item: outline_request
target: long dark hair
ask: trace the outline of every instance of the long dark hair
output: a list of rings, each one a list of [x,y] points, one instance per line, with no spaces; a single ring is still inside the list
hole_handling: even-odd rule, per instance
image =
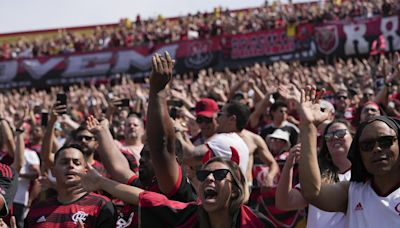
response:
[[[359,182],[363,182],[371,178],[372,176],[366,169],[362,161],[362,160],[359,148],[359,140],[362,133],[365,127],[376,121],[381,121],[387,124],[391,128],[395,131],[397,137],[399,137],[400,120],[396,119],[386,116],[378,116],[363,122],[357,130],[353,139],[348,155],[348,157],[352,164],[351,171],[352,175],[351,176],[351,181]],[[399,148],[400,146],[399,140],[397,140],[399,144]]]
[[[325,136],[328,132],[329,128],[335,124],[341,124],[345,125],[349,134],[350,134],[350,127],[347,121],[341,119],[337,119],[330,123],[326,126],[322,136],[322,146],[319,152],[318,159],[321,175],[322,179],[328,183],[338,182],[339,181],[338,174],[338,169],[333,162],[331,155],[328,149],[327,142],[325,138]]]

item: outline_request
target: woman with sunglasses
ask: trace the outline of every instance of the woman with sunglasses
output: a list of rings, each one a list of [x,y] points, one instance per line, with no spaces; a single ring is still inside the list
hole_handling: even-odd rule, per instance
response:
[[[326,126],[322,141],[322,146],[318,157],[318,161],[321,168],[320,172],[322,181],[323,183],[330,184],[342,181],[346,181],[350,180],[350,173],[351,163],[347,156],[348,151],[352,142],[352,139],[347,122],[343,120],[335,120]],[[292,189],[292,179],[294,166],[300,155],[300,144],[298,144],[289,151],[289,155],[287,159],[278,183],[276,194],[276,205],[279,209],[286,210],[297,210],[302,209],[308,206],[307,221],[307,227],[344,227],[344,213],[334,213],[321,210],[313,206],[308,204],[298,187]]]
[[[317,131],[315,126],[324,121],[327,115],[321,111],[318,102],[319,98],[314,88],[309,87],[302,92],[301,105],[299,106],[302,150],[300,160],[300,181],[303,195],[307,201],[322,210],[334,212],[341,212],[345,214],[345,227],[400,227],[400,173],[399,144],[398,139],[400,127],[398,120],[383,116],[375,117],[363,122],[357,130],[349,151],[349,158],[352,164],[351,171],[351,180],[330,184],[322,183],[317,158]]]
[[[246,179],[236,162],[219,157],[214,157],[205,163],[200,170],[197,171],[196,176],[200,182],[199,193],[199,200],[196,202],[186,203],[170,200],[164,195],[119,183],[101,176],[93,168],[88,167],[88,174],[78,174],[82,179],[80,183],[67,183],[73,186],[69,189],[77,192],[85,190],[88,191],[95,191],[101,189],[124,201],[135,205],[139,205],[140,211],[140,227],[250,227],[275,227],[266,217],[244,205],[248,198],[249,194],[246,184]]]

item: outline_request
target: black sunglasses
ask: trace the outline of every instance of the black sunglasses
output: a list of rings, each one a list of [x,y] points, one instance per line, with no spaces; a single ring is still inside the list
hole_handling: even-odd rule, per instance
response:
[[[372,151],[377,143],[381,149],[387,149],[391,147],[396,140],[397,139],[396,136],[382,136],[375,139],[368,140],[360,142],[359,143],[359,147],[361,151],[368,152]]]
[[[198,124],[205,123],[207,124],[212,123],[213,119],[212,118],[204,117],[198,117],[197,116],[196,121]]]
[[[347,130],[345,129],[340,129],[338,130],[324,134],[326,135],[324,136],[326,141],[328,141],[334,138],[339,139],[341,139],[345,137],[347,133]]]
[[[345,99],[344,100],[348,98],[347,96],[340,95],[335,97],[339,100]]]
[[[95,137],[91,136],[77,136],[76,139],[78,141],[83,141],[83,140],[87,141],[91,141],[95,139]]]
[[[202,182],[212,173],[215,180],[220,181],[224,179],[230,171],[227,169],[218,169],[216,170],[211,171],[209,170],[198,170],[196,173],[197,179]]]

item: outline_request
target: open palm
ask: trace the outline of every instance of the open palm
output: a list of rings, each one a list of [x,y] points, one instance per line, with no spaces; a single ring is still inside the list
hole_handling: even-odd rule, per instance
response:
[[[300,115],[300,123],[303,124],[307,124],[311,123],[317,126],[328,118],[328,112],[325,112],[321,111],[321,106],[320,108],[319,100],[324,91],[323,89],[319,94],[316,93],[316,89],[309,86],[302,90],[301,92],[301,96],[300,103],[298,107],[298,111]]]

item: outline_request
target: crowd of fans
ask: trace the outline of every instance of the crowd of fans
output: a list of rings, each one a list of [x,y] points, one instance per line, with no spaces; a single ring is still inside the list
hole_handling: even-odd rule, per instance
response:
[[[122,19],[118,26],[110,27],[104,27],[100,26],[88,33],[84,32],[80,33],[67,30],[61,30],[54,37],[38,37],[27,39],[23,37],[12,43],[5,41],[0,46],[0,59],[7,59],[26,58],[80,52],[103,50],[108,48],[123,47],[132,47],[143,45],[151,47],[156,44],[173,42],[182,40],[207,38],[225,34],[241,34],[277,28],[283,28],[305,22],[318,23],[335,20],[351,20],[355,18],[364,18],[378,15],[387,16],[397,14],[400,9],[400,4],[398,0],[367,1],[360,0],[356,1],[326,1],[295,4],[282,4],[274,2],[261,7],[234,11],[226,9],[216,8],[213,13],[199,13],[182,17],[167,19],[160,17],[143,21],[139,15],[134,22],[127,19]]]
[[[172,75],[174,62],[167,53],[153,55],[151,75],[138,84],[128,75],[120,75],[110,80],[37,90],[33,88],[19,88],[0,92],[0,218],[0,227],[85,227],[216,227],[355,227],[398,226],[399,201],[398,178],[398,160],[400,123],[392,118],[400,118],[400,53],[380,53],[365,59],[335,59],[330,64],[321,60],[314,64],[295,62],[256,63],[251,66],[233,70],[227,68],[222,71],[203,69],[196,73]],[[39,56],[168,42],[209,37],[222,34],[239,34],[282,27],[292,23],[340,20],[378,15],[387,16],[398,12],[400,3],[396,1],[345,1],[286,5],[273,4],[254,9],[231,11],[218,9],[212,14],[199,14],[173,19],[160,18],[144,21],[137,17],[135,22],[124,21],[115,29],[98,28],[90,35],[61,32],[58,38],[30,42],[21,40],[14,44],[3,44],[1,51],[3,59]],[[361,216],[357,211],[366,211]]]
[[[19,174],[18,188],[5,191],[9,194],[16,190],[13,207],[17,226],[39,227],[49,222],[64,225],[70,222],[91,227],[105,226],[110,227],[130,224],[130,227],[159,225],[151,216],[156,213],[162,223],[191,226],[202,221],[214,222],[213,202],[219,201],[221,186],[208,185],[216,181],[220,183],[229,174],[236,187],[231,189],[232,197],[240,193],[235,208],[253,218],[254,224],[281,227],[292,227],[305,221],[304,208],[308,208],[307,227],[317,227],[339,217],[332,216],[319,219],[327,211],[343,211],[342,204],[332,209],[314,193],[310,195],[310,182],[299,180],[298,155],[306,153],[312,163],[319,147],[322,184],[333,184],[339,181],[348,181],[353,170],[348,172],[354,161],[346,158],[352,141],[352,133],[360,131],[358,126],[368,127],[368,120],[377,116],[400,117],[400,54],[392,53],[379,58],[335,60],[333,65],[320,61],[314,65],[303,65],[297,62],[277,62],[271,65],[258,64],[235,71],[204,69],[195,74],[174,75],[171,80],[173,60],[157,55],[153,58],[153,71],[145,83],[136,83],[126,75],[112,81],[51,88],[44,90],[22,88],[1,92],[0,97],[1,164],[12,166],[12,175],[6,177],[15,180]],[[378,141],[378,148],[387,149],[388,139]],[[193,208],[191,202],[196,200],[196,192],[203,203]],[[73,209],[76,204],[90,208],[84,211]],[[73,220],[60,219],[59,214],[68,214]],[[195,210],[204,210],[205,214],[195,218]],[[319,170],[307,170],[314,179]],[[318,116],[309,117],[308,113],[316,113],[320,110],[324,111]],[[8,195],[5,199],[8,208],[13,206]],[[345,214],[340,214],[340,224],[344,224]],[[163,217],[159,213],[168,215],[175,212],[179,215]],[[364,144],[361,150],[372,150]],[[252,215],[249,206],[258,212]],[[143,213],[137,213],[139,203]],[[93,203],[100,207],[94,211]],[[320,104],[314,101],[320,97]]]

